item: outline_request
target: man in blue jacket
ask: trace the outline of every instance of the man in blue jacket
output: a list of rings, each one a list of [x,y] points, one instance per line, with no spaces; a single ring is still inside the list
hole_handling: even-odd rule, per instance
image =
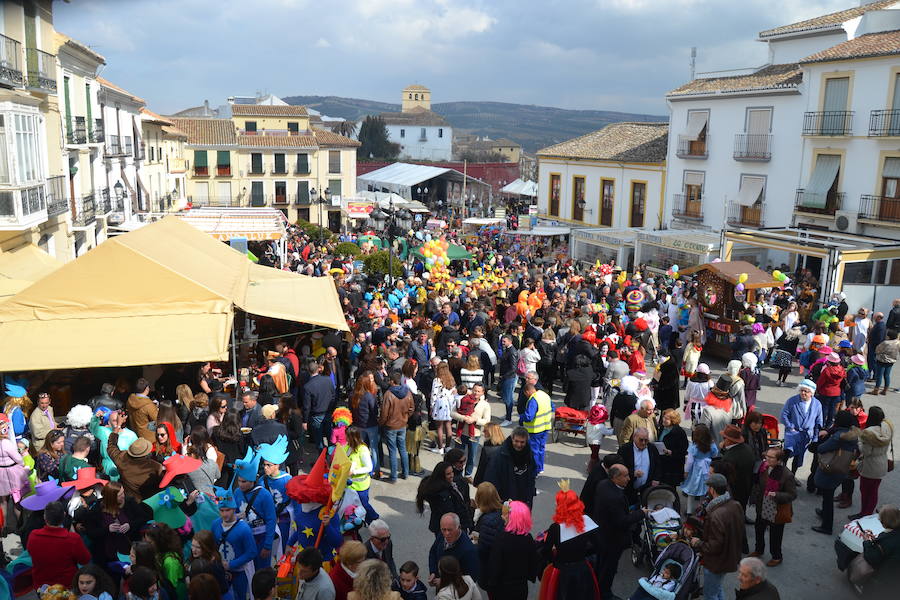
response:
[[[479,573],[479,562],[477,549],[468,536],[461,528],[459,516],[454,513],[445,513],[440,520],[440,529],[442,537],[436,539],[429,552],[429,572],[428,583],[435,586],[439,584],[438,575],[438,562],[445,556],[453,556],[458,560],[463,575],[468,575],[477,581]]]
[[[303,403],[302,408],[305,419],[304,429],[309,431],[312,443],[320,450],[324,448],[323,427],[325,415],[335,398],[336,389],[330,377],[321,375],[322,365],[316,361],[310,361],[308,365],[309,380],[305,384],[303,390]]]
[[[272,549],[276,530],[277,518],[274,500],[271,492],[261,485],[257,483],[260,455],[249,449],[244,459],[235,460],[236,485],[233,491],[235,501],[240,515],[250,526],[258,551],[254,560],[256,568],[263,568],[271,566],[272,558]],[[277,543],[281,543],[280,538]]]
[[[255,569],[253,561],[257,554],[257,547],[250,526],[245,522],[237,518],[236,512],[237,504],[232,491],[216,486],[214,490],[220,518],[215,520],[211,527],[211,531],[218,545],[218,549],[222,559],[223,567],[230,573],[234,597],[242,599],[247,598],[250,582]]]

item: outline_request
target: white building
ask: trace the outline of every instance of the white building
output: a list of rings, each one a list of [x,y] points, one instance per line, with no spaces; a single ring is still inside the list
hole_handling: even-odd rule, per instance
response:
[[[821,279],[823,295],[849,284],[900,285],[900,191],[900,93],[897,88],[900,65],[900,0],[867,1],[842,11],[760,32],[758,39],[767,44],[769,63],[761,68],[696,79],[669,93],[670,125],[667,219],[672,228],[701,228],[724,233],[723,257],[750,260],[764,268],[807,266]],[[834,239],[816,250],[807,247],[816,231],[831,232]]]
[[[145,104],[144,100],[98,76],[101,87],[99,96],[104,123],[105,139],[104,158],[106,183],[105,187],[109,189],[115,220],[128,222],[133,220],[133,215],[150,210],[150,199],[147,194],[146,185],[142,186],[138,178],[138,169],[141,158],[141,117],[140,110]]]
[[[412,160],[449,161],[452,157],[452,129],[444,118],[431,110],[431,102],[430,89],[420,85],[411,85],[403,90],[401,113],[382,113],[378,115],[383,119],[388,131],[389,140],[400,145],[400,158]]]
[[[634,252],[635,232],[660,229],[664,222],[665,187],[668,126],[664,123],[623,123],[610,124],[603,129],[543,149],[538,152],[538,219],[573,225],[573,257],[587,261],[616,259],[617,263],[630,266]]]

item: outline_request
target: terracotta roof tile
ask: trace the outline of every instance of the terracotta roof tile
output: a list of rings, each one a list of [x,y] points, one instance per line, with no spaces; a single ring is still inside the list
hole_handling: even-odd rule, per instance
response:
[[[97,76],[96,81],[102,85],[100,86],[106,87],[113,90],[130,97],[133,100],[139,103],[145,103],[145,100],[129,92],[107,80],[104,78]]]
[[[231,109],[233,116],[268,116],[272,117],[277,116],[297,117],[309,115],[305,106],[260,105],[252,104],[254,105],[232,104]]]
[[[566,158],[576,158],[619,161],[656,163],[665,161],[667,148],[668,124],[662,123],[621,122],[611,124],[600,130],[539,150],[537,156],[554,156]]]
[[[313,149],[317,148],[316,138],[311,135],[237,135],[237,144],[242,147],[269,148],[308,148]]]
[[[385,124],[396,125],[425,126],[449,126],[448,122],[440,115],[430,110],[420,107],[416,107],[406,112],[399,112],[381,113],[379,116],[384,120]]]
[[[881,32],[863,35],[814,54],[801,60],[801,64],[820,62],[838,61],[900,54],[900,31]]]
[[[224,119],[194,118],[172,118],[174,125],[187,134],[189,144],[198,145],[237,145],[236,136],[234,126],[230,120]]]
[[[696,79],[668,93],[668,97],[731,92],[736,92],[797,87],[802,80],[802,74],[797,63],[768,66],[749,74],[725,77],[707,78]]]
[[[358,147],[362,144],[360,142],[327,130],[317,130],[314,132],[315,138],[320,146],[327,146],[331,147],[335,146],[348,147]]]
[[[861,6],[856,6],[840,11],[824,15],[763,31],[759,33],[760,39],[788,33],[830,28],[860,16],[869,11],[885,9],[899,3],[898,0],[881,0]]]
[[[177,127],[173,125],[163,125],[162,129],[164,133],[171,136],[176,137],[187,139],[188,137],[186,133]]]
[[[167,118],[163,117],[152,111],[144,107],[142,107],[139,112],[143,115],[143,120],[154,122],[157,122],[164,125],[171,125],[173,124],[171,120]]]
[[[409,90],[430,91],[429,88],[419,84],[415,84],[405,87],[403,91]]]

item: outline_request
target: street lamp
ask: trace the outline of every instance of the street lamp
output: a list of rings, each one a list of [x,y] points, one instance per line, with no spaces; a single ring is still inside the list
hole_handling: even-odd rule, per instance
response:
[[[311,202],[318,204],[319,210],[318,209],[319,216],[318,223],[319,227],[318,234],[319,241],[321,242],[323,225],[322,226],[323,219],[322,206],[326,203],[330,203],[331,193],[330,189],[326,189],[320,194],[315,188],[311,188],[309,192]]]

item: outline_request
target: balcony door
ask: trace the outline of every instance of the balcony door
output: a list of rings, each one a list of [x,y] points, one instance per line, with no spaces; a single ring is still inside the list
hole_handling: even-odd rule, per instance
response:
[[[749,158],[766,158],[770,156],[769,143],[769,134],[771,130],[772,112],[771,108],[753,108],[747,110],[747,138],[745,150],[745,156]]]
[[[823,135],[842,135],[846,130],[846,114],[849,95],[849,77],[835,77],[826,80],[823,108],[824,111],[821,130]]]
[[[585,191],[585,177],[575,176],[573,179],[573,196],[572,219],[576,221],[584,221]]]
[[[886,158],[883,171],[882,183],[881,200],[879,204],[879,217],[884,220],[888,220],[894,222],[900,221],[900,158]]]
[[[551,174],[550,179],[549,202],[549,214],[552,216],[559,216],[561,176],[558,174]]]
[[[632,182],[630,224],[631,227],[643,227],[644,223],[646,204],[646,183],[642,182]]]
[[[251,206],[257,207],[261,206],[265,206],[264,189],[264,182],[260,181],[251,182]]]
[[[703,187],[705,180],[705,173],[701,172],[684,172],[684,190],[685,202],[684,211],[686,216],[697,218],[702,218],[702,201]]]
[[[601,202],[600,225],[609,227],[612,226],[614,206],[614,193],[615,181],[605,179],[601,181]]]

